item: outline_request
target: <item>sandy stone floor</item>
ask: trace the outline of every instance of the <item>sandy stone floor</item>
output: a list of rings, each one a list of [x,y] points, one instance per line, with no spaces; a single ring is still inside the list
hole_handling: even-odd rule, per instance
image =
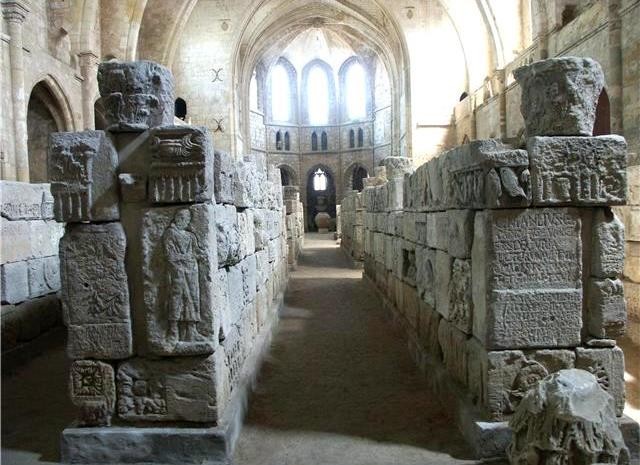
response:
[[[284,311],[269,357],[263,368],[235,454],[235,465],[322,465],[457,464],[474,463],[444,406],[434,398],[409,357],[403,338],[387,319],[373,290],[361,280],[361,271],[352,269],[330,235],[308,235],[298,269],[292,273]],[[33,360],[12,376],[2,379],[2,465],[42,465],[57,463],[59,432],[73,420],[74,413],[66,396],[67,367],[62,340],[54,349]],[[638,363],[638,351],[623,343],[627,355],[627,390],[629,414],[638,414]]]

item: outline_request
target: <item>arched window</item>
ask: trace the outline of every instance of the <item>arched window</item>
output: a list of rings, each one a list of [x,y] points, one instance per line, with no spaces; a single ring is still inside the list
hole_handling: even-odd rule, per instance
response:
[[[315,125],[323,125],[328,123],[329,119],[330,98],[329,87],[329,80],[325,71],[320,65],[315,65],[310,69],[307,83],[308,111],[308,115],[309,123]]]
[[[258,96],[258,87],[256,75],[255,70],[250,82],[250,109],[255,111],[259,111]]]
[[[358,131],[358,147],[363,147],[364,143],[364,132],[362,128],[359,128]]]
[[[284,135],[284,150],[286,151],[290,151],[290,136],[288,130]]]
[[[317,134],[315,131],[312,133],[311,140],[312,151],[317,151],[318,149],[318,139]]]
[[[328,140],[327,133],[324,131],[322,131],[321,138],[321,147],[322,151],[327,151],[328,149]]]
[[[282,150],[282,135],[281,131],[277,131],[276,136],[276,150]]]
[[[282,168],[280,168],[281,180],[281,184],[284,186],[292,185],[292,182],[291,177],[289,173],[286,169]]]
[[[272,69],[271,76],[271,98],[272,118],[276,121],[289,121],[291,117],[291,107],[290,102],[291,98],[290,91],[290,80],[289,75],[283,64],[278,64]]]
[[[347,68],[346,79],[346,103],[347,115],[350,120],[366,118],[366,89],[367,89],[365,72],[363,67],[359,62],[354,62]]]
[[[313,180],[313,187],[315,191],[323,191],[327,189],[327,178],[326,174],[322,169],[318,168],[318,170],[314,173]]]
[[[352,129],[350,129],[349,134],[349,146],[350,148],[354,148],[355,146],[355,131]]]
[[[174,108],[174,113],[176,117],[182,120],[185,120],[187,112],[187,105],[185,100],[181,98],[177,98],[175,101]]]

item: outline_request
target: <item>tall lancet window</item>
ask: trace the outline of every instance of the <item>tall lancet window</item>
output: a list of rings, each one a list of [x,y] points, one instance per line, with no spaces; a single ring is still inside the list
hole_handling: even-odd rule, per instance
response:
[[[355,62],[348,67],[346,75],[346,97],[347,115],[350,120],[361,119],[366,118],[366,80],[364,68],[361,64]]]
[[[329,119],[330,98],[329,87],[329,81],[325,70],[319,66],[313,66],[309,72],[307,84],[308,108],[308,115],[310,124],[315,125],[324,125],[328,123]]]
[[[327,189],[327,177],[325,173],[322,169],[318,168],[314,174],[313,181],[313,187],[315,191],[323,191]]]
[[[272,117],[274,121],[279,121],[286,122],[290,120],[291,116],[291,107],[290,102],[291,98],[290,91],[290,78],[288,72],[282,64],[278,64],[272,69],[271,76],[271,99]]]

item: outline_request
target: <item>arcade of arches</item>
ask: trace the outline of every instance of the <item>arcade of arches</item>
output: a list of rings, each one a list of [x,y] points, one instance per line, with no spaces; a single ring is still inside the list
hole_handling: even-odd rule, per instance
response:
[[[479,219],[500,216],[507,193],[524,199],[507,207],[546,206],[519,188],[537,174],[522,166],[482,164],[499,188],[496,203],[416,208],[411,196],[435,203],[428,186],[450,183],[441,189],[455,191],[460,167],[445,172],[437,160],[491,153],[532,153],[531,130],[521,111],[523,82],[514,70],[545,59],[574,56],[592,58],[601,65],[605,80],[595,107],[594,136],[623,136],[627,145],[623,201],[597,200],[580,205],[583,262],[598,246],[584,242],[600,216],[620,225],[617,236],[626,256],[617,273],[600,277],[592,263],[578,271],[582,325],[576,332],[581,345],[563,340],[531,346],[495,345],[476,366],[490,385],[492,370],[504,369],[489,355],[509,351],[524,360],[495,420],[509,421],[526,390],[516,384],[532,370],[552,371],[550,364],[581,368],[574,349],[615,354],[592,370],[610,384],[626,384],[626,398],[615,395],[627,440],[640,414],[640,0],[112,0],[1,0],[0,43],[0,161],[3,402],[2,462],[18,465],[58,462],[62,455],[85,463],[101,449],[118,449],[108,434],[89,432],[96,445],[73,448],[84,428],[68,428],[79,409],[90,424],[126,426],[137,414],[142,430],[159,419],[166,428],[179,425],[163,446],[146,436],[145,446],[161,452],[182,439],[183,420],[210,440],[213,433],[226,447],[222,461],[235,449],[235,463],[475,463],[478,447],[461,442],[487,433],[452,420],[466,412],[459,401],[450,410],[434,399],[441,386],[418,348],[430,336],[444,365],[458,355],[470,367],[472,356],[444,353],[440,348],[458,336],[466,348],[478,339],[476,320],[463,332],[454,316],[453,294],[475,299],[489,288],[463,285],[476,279],[476,255],[406,245],[407,235],[419,243],[420,214],[452,218],[444,229],[439,219],[425,226],[424,239],[462,234],[461,211],[476,211],[468,235],[479,235]],[[92,281],[68,263],[82,247],[82,227],[118,236],[85,261],[112,259],[121,246],[123,280],[110,282],[125,292],[110,303],[129,300],[126,318],[112,314],[98,324],[97,310],[74,321],[68,293],[74,277]],[[104,188],[98,162],[77,172],[75,180],[92,178],[79,194],[55,177],[65,163],[51,161],[74,152],[65,145],[76,136],[50,134],[86,132],[78,153],[98,159],[107,152],[119,162],[111,190]],[[91,362],[114,381],[114,390],[103,399],[66,400],[67,370],[62,347],[68,332],[72,373],[86,373]],[[170,183],[150,155],[165,138],[199,148],[212,162],[195,163]],[[441,313],[430,335],[426,317],[418,318],[406,352],[409,310],[391,316],[390,307],[412,307],[405,288],[417,289],[416,314],[451,298],[451,315]],[[145,79],[117,64],[142,60],[160,64],[153,86],[169,89],[170,109],[135,79]],[[182,362],[205,355],[226,369],[192,368],[215,378],[212,398],[204,386],[182,381]],[[594,341],[588,313],[590,299],[606,310],[618,296],[611,318],[627,332],[604,332]],[[134,116],[143,120],[163,106],[162,123],[125,125],[128,92],[154,101]],[[585,185],[571,189],[565,179],[553,208],[574,211],[575,189],[606,190],[595,174]],[[494,401],[490,386],[468,394],[474,410]],[[129,346],[125,356],[100,353],[101,337]],[[82,217],[83,202],[108,202],[115,197],[115,206]],[[177,339],[172,349],[138,342],[148,336]],[[205,316],[224,287],[227,312]],[[417,280],[434,279],[433,303]],[[377,263],[373,255],[391,250],[398,258]],[[594,277],[606,279],[609,287],[596,296]],[[180,242],[180,258],[172,261],[170,238]],[[402,262],[400,285],[393,280],[394,260]],[[96,291],[84,296],[97,305],[107,301]],[[389,211],[393,196],[408,215]],[[154,317],[168,323],[152,335]],[[166,276],[148,271],[147,267],[166,266]],[[193,195],[209,175],[217,180]],[[202,178],[187,170],[206,165]],[[233,291],[244,296],[234,311]],[[473,368],[467,369],[462,384],[471,382]],[[190,310],[170,311],[176,301]],[[153,290],[147,280],[165,279]],[[107,91],[119,79],[132,81]],[[208,231],[209,208],[216,227]],[[164,253],[148,245],[162,241]],[[217,268],[203,262],[217,256]],[[83,324],[99,335],[94,342]],[[205,230],[217,239],[200,240]],[[128,385],[132,404],[123,401]],[[200,421],[213,429],[202,434]],[[447,330],[440,319],[455,321]]]

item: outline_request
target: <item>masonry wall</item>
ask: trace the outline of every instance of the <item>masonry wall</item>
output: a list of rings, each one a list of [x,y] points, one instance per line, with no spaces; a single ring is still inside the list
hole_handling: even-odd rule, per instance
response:
[[[435,381],[441,372],[467,410],[460,417],[495,422],[509,419],[531,382],[563,368],[582,368],[597,374],[604,388],[613,396],[619,417],[624,407],[624,364],[622,351],[614,340],[625,332],[626,317],[621,276],[623,261],[622,224],[607,204],[624,202],[626,147],[622,138],[615,136],[593,137],[537,137],[528,140],[527,150],[515,149],[496,140],[474,141],[444,153],[408,173],[387,174],[361,193],[352,193],[341,203],[343,246],[355,259],[362,248],[365,277],[377,288],[395,320],[405,329],[410,349],[416,361]],[[553,176],[554,170],[580,171],[580,159],[588,159],[591,149],[603,154],[602,168],[611,175],[605,187],[609,201],[601,200],[595,208],[593,199],[579,196],[561,206],[539,188],[542,177]],[[357,216],[364,215],[363,239],[348,231],[355,227]],[[560,147],[567,143],[578,157],[568,160]]]
[[[60,289],[60,278],[58,252],[58,242],[63,232],[63,226],[53,220],[53,203],[48,184],[32,184],[0,180],[1,224],[0,231],[2,247],[0,255],[0,286],[2,294],[2,349],[3,353],[13,349],[21,343],[28,342],[54,326],[61,324],[61,315],[59,298],[57,294]]]

